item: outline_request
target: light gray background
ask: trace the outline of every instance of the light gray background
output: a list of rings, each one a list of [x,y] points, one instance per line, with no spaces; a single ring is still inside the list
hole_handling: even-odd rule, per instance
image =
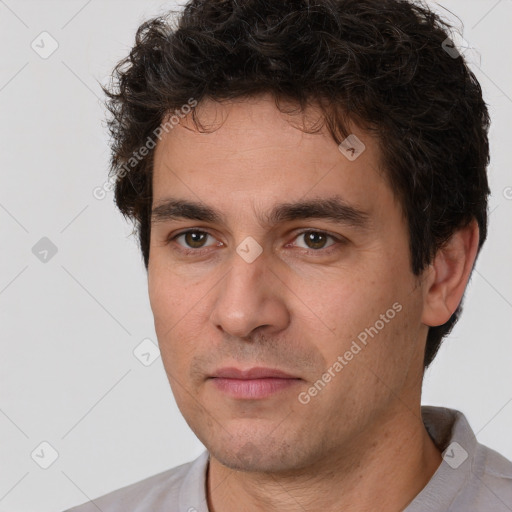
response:
[[[91,191],[106,181],[109,152],[102,93],[97,82],[106,83],[113,65],[129,52],[139,23],[175,4],[152,0],[79,0],[56,1],[0,0],[0,142],[1,154],[0,219],[0,318],[2,334],[0,364],[0,510],[56,512],[195,458],[204,449],[183,420],[175,404],[160,359],[146,368],[132,353],[145,337],[156,341],[148,298],[145,270],[131,228],[114,208],[111,192],[102,201],[94,198]],[[466,52],[482,85],[493,121],[491,132],[492,162],[489,172],[492,191],[489,236],[468,289],[463,316],[426,376],[423,403],[456,407],[467,415],[480,441],[512,458],[512,321],[511,220],[512,212],[512,63],[512,0],[446,0],[440,3],[459,16],[464,24],[463,35],[473,49]],[[42,469],[30,456],[43,440],[49,442],[60,455],[48,469]],[[46,30],[60,45],[48,59],[41,58],[30,46]],[[40,238],[47,237],[57,246],[58,253],[44,264],[31,251]],[[50,452],[42,447],[33,458],[43,462]]]

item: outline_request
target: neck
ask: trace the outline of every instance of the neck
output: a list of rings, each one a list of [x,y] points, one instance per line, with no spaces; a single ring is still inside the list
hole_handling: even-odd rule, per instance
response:
[[[209,512],[278,512],[298,511],[311,512],[321,510],[328,512],[341,510],[362,512],[378,510],[382,512],[395,512],[406,507],[429,481],[441,462],[441,455],[429,436],[423,424],[419,407],[413,411],[402,408],[402,413],[380,418],[373,427],[349,442],[351,446],[341,446],[329,458],[325,457],[312,466],[277,474],[234,471],[223,465],[212,456],[209,465],[207,483]]]

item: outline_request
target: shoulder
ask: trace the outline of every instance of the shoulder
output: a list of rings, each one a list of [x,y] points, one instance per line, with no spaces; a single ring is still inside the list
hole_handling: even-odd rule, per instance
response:
[[[464,414],[457,410],[430,406],[422,406],[422,415],[427,431],[442,454],[442,462],[426,486],[407,508],[407,512],[449,511],[454,512],[510,512],[512,508],[512,462],[487,446],[479,443]]]
[[[207,460],[207,451],[193,461],[165,471],[102,496],[91,500],[83,504],[64,511],[67,512],[99,512],[125,512],[129,510],[133,512],[142,512],[167,509],[171,506],[174,508],[178,502],[183,483],[189,478],[192,471],[201,472],[205,471]]]
[[[468,482],[468,505],[471,503],[473,507],[483,506],[482,510],[487,510],[492,503],[492,510],[498,512],[502,510],[507,512],[511,510],[512,502],[512,462],[488,447],[478,443],[472,463],[471,468],[471,477]]]

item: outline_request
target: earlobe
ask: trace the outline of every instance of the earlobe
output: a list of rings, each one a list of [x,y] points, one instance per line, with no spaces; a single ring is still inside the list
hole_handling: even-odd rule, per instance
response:
[[[471,274],[478,250],[479,236],[479,230],[477,222],[474,218],[469,225],[456,231],[443,247],[439,249],[428,270],[429,274],[425,280],[424,303],[422,321],[427,326],[437,326],[446,323],[457,308],[462,298]]]

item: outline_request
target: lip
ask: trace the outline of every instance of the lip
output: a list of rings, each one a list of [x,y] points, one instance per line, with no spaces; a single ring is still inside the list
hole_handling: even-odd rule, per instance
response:
[[[269,378],[292,379],[297,379],[298,377],[293,376],[281,370],[263,367],[255,367],[243,370],[233,367],[226,367],[215,371],[211,377],[216,378],[237,379],[241,380],[260,379]]]
[[[215,387],[220,391],[230,397],[236,399],[255,400],[267,398],[278,393],[294,387],[303,380],[277,369],[258,367],[243,370],[231,367],[217,370],[210,378]]]

